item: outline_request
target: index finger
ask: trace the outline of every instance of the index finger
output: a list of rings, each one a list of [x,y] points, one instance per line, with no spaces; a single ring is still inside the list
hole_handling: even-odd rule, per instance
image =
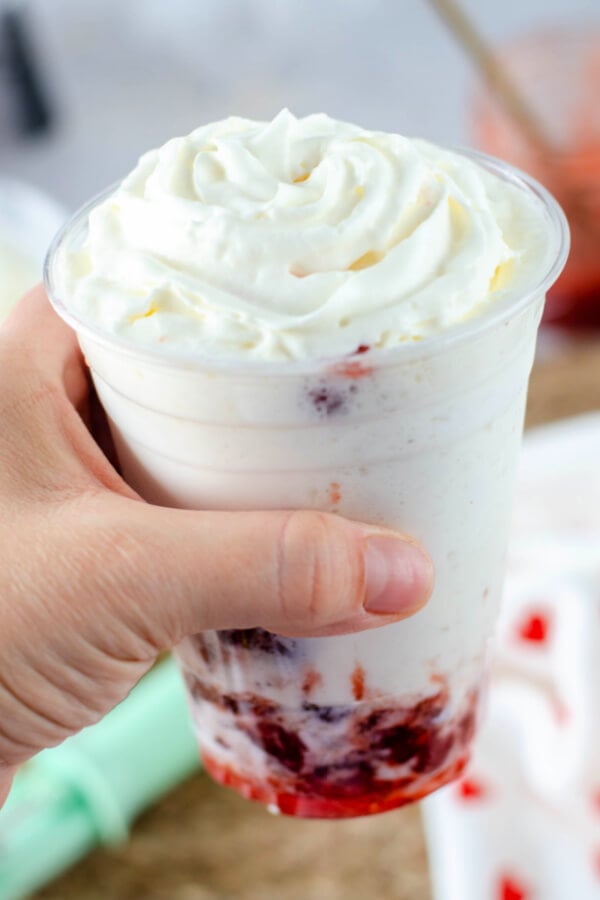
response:
[[[25,295],[9,315],[0,329],[0,349],[6,364],[26,375],[33,369],[47,383],[58,384],[63,388],[72,404],[79,408],[87,397],[88,383],[84,361],[74,333],[53,310],[41,283]],[[24,377],[23,384],[29,380]]]

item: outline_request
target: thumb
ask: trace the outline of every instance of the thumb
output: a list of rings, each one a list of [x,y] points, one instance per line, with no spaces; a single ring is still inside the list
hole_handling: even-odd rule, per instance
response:
[[[260,627],[293,636],[338,634],[379,626],[411,615],[424,604],[432,591],[433,573],[431,561],[419,544],[400,534],[350,521],[334,515],[308,511],[223,512],[196,512],[161,508],[112,495],[104,510],[94,516],[96,533],[103,534],[109,550],[105,559],[96,558],[106,576],[91,582],[111,585],[100,602],[104,611],[108,604],[130,631],[147,639],[150,652],[175,644],[185,636],[207,629]],[[89,594],[89,569],[85,574]]]

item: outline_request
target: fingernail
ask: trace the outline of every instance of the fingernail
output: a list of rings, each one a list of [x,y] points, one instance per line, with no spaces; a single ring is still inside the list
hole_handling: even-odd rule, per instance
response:
[[[378,534],[366,539],[365,556],[365,569],[366,595],[364,605],[367,612],[376,614],[391,615],[415,611],[424,604],[431,592],[433,584],[433,567],[430,559],[420,546],[392,536]]]

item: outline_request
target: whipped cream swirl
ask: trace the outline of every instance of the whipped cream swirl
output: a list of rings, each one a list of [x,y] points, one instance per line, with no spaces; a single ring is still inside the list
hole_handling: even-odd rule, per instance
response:
[[[57,262],[58,285],[66,304],[104,329],[137,343],[210,356],[298,359],[332,357],[355,352],[358,347],[390,347],[406,341],[423,339],[477,314],[501,294],[531,281],[545,253],[546,213],[534,196],[491,174],[468,158],[423,141],[364,129],[318,114],[298,119],[285,109],[269,124],[234,117],[205,126],[145,154],[119,187],[90,212],[86,240],[78,246],[65,244]]]

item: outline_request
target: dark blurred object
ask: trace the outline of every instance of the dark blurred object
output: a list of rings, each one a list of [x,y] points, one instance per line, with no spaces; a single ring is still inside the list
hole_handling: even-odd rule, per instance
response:
[[[544,316],[545,321],[567,326],[600,327],[600,26],[591,24],[586,28],[563,27],[529,35],[501,49],[498,58],[538,115],[554,149],[552,153],[542,154],[526,136],[497,98],[485,86],[478,89],[471,104],[470,127],[475,142],[487,152],[505,159],[536,176],[556,196],[566,212],[572,232],[572,250],[564,272],[550,292]]]
[[[25,7],[22,3],[9,3],[0,14],[0,78],[10,93],[15,117],[15,125],[21,135],[30,136],[43,134],[51,127],[52,115],[36,52],[29,33]]]

